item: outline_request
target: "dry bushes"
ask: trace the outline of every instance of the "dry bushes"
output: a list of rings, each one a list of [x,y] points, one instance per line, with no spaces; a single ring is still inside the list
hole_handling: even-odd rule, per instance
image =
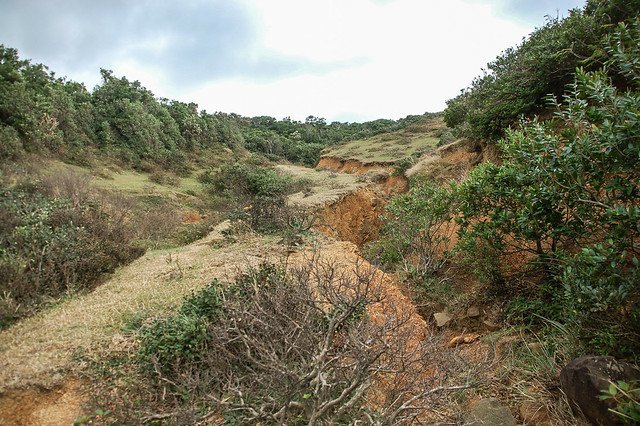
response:
[[[446,357],[450,367],[455,365],[453,353],[426,336],[417,336],[410,314],[386,301],[374,269],[358,266],[348,271],[333,264],[312,261],[288,272],[269,264],[248,272],[226,286],[216,282],[188,299],[177,314],[141,329],[140,360],[153,385],[146,387],[148,405],[145,413],[136,413],[144,419],[167,419],[179,423],[198,423],[222,416],[234,424],[291,424],[301,422],[308,424],[333,424],[358,422],[368,424],[407,424],[418,418],[424,419],[448,391],[464,388],[466,384],[453,387],[447,370],[434,371],[433,364]]]

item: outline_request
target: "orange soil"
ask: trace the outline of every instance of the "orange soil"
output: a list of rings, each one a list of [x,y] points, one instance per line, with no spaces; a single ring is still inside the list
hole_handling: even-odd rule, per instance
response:
[[[5,393],[0,400],[0,424],[8,426],[23,426],[39,425],[46,426],[71,425],[82,413],[82,403],[86,399],[81,390],[81,382],[74,379],[69,379],[60,387],[53,390],[42,390],[34,388],[15,390]]]
[[[375,163],[369,164],[364,164],[356,160],[343,160],[332,157],[322,157],[316,167],[316,168],[351,174],[365,174],[370,171],[375,170],[383,170],[390,173],[393,171],[393,167],[388,164],[379,164]]]
[[[379,229],[381,225],[380,215],[383,211],[384,205],[378,194],[370,188],[365,188],[349,194],[338,201],[322,208],[318,213],[320,220],[319,231],[336,239],[349,241],[357,245],[361,245],[374,239],[378,236]]]

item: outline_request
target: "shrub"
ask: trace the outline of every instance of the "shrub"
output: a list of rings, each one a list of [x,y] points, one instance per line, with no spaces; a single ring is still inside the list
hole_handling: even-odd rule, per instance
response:
[[[452,225],[453,212],[455,208],[455,198],[450,190],[438,187],[427,181],[421,181],[414,185],[409,192],[395,197],[387,207],[380,240],[374,244],[378,250],[378,257],[388,267],[394,264],[400,264],[406,272],[419,276],[431,275],[439,271],[447,262],[451,239],[455,231]]]
[[[430,407],[437,394],[451,389],[444,378],[424,373],[424,369],[442,349],[433,343],[409,341],[413,329],[408,316],[391,307],[382,308],[385,321],[372,320],[368,314],[368,307],[383,301],[383,294],[374,280],[374,270],[357,266],[353,274],[341,271],[333,264],[314,261],[287,272],[273,265],[265,265],[241,275],[232,283],[225,285],[216,282],[190,297],[176,315],[159,321],[142,330],[140,352],[147,376],[155,383],[165,405],[173,401],[172,421],[197,423],[213,413],[221,413],[241,424],[272,423],[338,424],[355,421],[388,423],[407,422]],[[378,379],[385,384],[374,389],[380,404],[366,404],[367,396]]]
[[[615,24],[622,21],[632,24],[638,15],[638,2],[618,0],[589,0],[583,8],[572,10],[565,19],[549,19],[545,25],[537,29],[517,47],[508,49],[487,65],[487,69],[484,74],[474,79],[470,87],[448,102],[444,117],[448,126],[456,129],[466,137],[495,141],[503,137],[507,128],[515,124],[523,115],[527,116],[545,111],[546,106],[545,97],[550,94],[558,98],[562,96],[566,84],[571,83],[575,69],[581,66],[591,70],[597,69],[605,60],[605,51],[601,46],[602,39],[615,31]],[[617,79],[622,86],[630,81],[626,77]]]
[[[461,242],[472,256],[478,258],[477,246],[486,247],[494,259],[505,259],[504,255],[526,255],[537,269],[537,279],[554,287],[545,302],[559,304],[565,315],[564,320],[573,323],[590,344],[590,351],[632,353],[640,344],[634,331],[638,326],[638,245],[640,208],[638,202],[640,176],[638,171],[640,122],[637,112],[639,107],[637,46],[640,42],[640,20],[632,26],[619,25],[605,49],[611,54],[608,66],[626,74],[632,86],[625,92],[618,91],[603,71],[586,72],[579,69],[561,104],[552,101],[557,109],[553,123],[546,123],[535,120],[524,122],[519,130],[507,130],[507,138],[500,143],[504,157],[502,165],[484,164],[476,167],[457,189]],[[619,335],[618,346],[614,347],[607,329],[613,327]]]
[[[50,185],[56,180],[60,186],[50,186],[45,189],[32,185],[20,185],[2,190],[0,201],[0,217],[4,219],[0,228],[0,270],[4,279],[0,283],[0,293],[4,294],[3,304],[7,307],[0,319],[0,325],[6,325],[13,320],[29,313],[45,298],[58,296],[65,293],[92,288],[104,273],[113,271],[117,266],[130,261],[142,254],[143,250],[129,242],[133,234],[125,222],[124,217],[111,214],[98,198],[92,198],[83,192],[84,187],[77,178],[62,179],[58,177],[48,181]]]
[[[622,381],[610,384],[609,388],[602,390],[601,400],[613,399],[616,403],[616,407],[612,411],[621,418],[625,424],[635,424],[640,423],[640,387],[638,381],[633,381],[629,383]]]
[[[289,212],[286,203],[286,196],[296,190],[295,182],[289,177],[282,175],[270,168],[237,162],[222,167],[218,173],[205,175],[200,178],[206,182],[211,194],[224,194],[229,202],[227,206],[230,218],[244,220],[252,226],[255,230],[263,232],[272,232],[286,228]]]

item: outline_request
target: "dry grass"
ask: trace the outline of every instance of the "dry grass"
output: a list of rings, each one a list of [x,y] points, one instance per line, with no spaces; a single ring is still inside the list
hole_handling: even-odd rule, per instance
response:
[[[117,342],[119,333],[125,325],[140,315],[160,314],[180,305],[185,295],[215,279],[231,276],[247,265],[256,265],[266,260],[268,252],[273,258],[283,253],[274,239],[252,235],[235,243],[224,245],[222,233],[223,227],[218,227],[208,236],[192,244],[178,249],[153,251],[117,271],[108,281],[91,293],[68,299],[51,308],[0,332],[0,392],[17,387],[38,386],[48,388],[59,384],[63,377],[61,373],[72,367],[74,354],[95,350],[99,347]]]
[[[382,163],[394,163],[421,153],[432,151],[439,142],[438,132],[446,126],[441,118],[427,120],[423,123],[413,125],[405,129],[394,132],[381,134],[365,139],[352,141],[323,151],[323,156],[335,158],[342,160],[356,160],[363,164]]]
[[[275,168],[282,173],[291,176],[296,179],[300,179],[309,182],[307,186],[303,191],[293,194],[288,198],[288,202],[292,205],[303,208],[312,208],[321,206],[336,201],[347,194],[351,193],[364,186],[368,185],[367,181],[360,176],[343,173],[339,173],[323,170],[310,169],[305,167],[290,165],[279,165]]]

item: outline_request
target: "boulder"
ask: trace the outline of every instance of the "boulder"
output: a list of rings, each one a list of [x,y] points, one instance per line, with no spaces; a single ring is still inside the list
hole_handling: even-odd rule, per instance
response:
[[[503,405],[496,399],[491,398],[479,401],[465,419],[465,426],[516,426],[516,421],[509,408]]]
[[[560,373],[560,380],[562,388],[574,410],[582,413],[586,419],[596,425],[623,425],[621,418],[608,410],[616,406],[614,400],[600,400],[601,390],[608,388],[610,383],[621,380],[628,381],[640,379],[640,369],[634,365],[621,361],[609,356],[583,356],[570,362]]]

